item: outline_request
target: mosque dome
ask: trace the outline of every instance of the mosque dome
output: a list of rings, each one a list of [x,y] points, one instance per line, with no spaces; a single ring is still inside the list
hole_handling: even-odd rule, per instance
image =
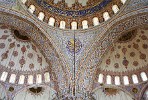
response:
[[[147,100],[148,94],[148,4],[148,0],[0,0],[0,99],[7,100]]]
[[[43,21],[49,25],[52,26],[58,27],[62,29],[70,29],[74,30],[79,29],[86,29],[89,27],[96,26],[103,22],[108,20],[114,16],[114,14],[118,13],[120,9],[126,2],[126,0],[22,0],[22,2],[20,2],[22,6],[26,5],[25,9],[28,9],[28,11],[36,16],[39,20]]]

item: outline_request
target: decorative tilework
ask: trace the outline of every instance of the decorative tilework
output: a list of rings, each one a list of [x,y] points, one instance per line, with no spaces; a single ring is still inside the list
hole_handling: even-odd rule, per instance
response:
[[[104,0],[98,5],[91,8],[85,10],[75,11],[65,11],[61,9],[60,9],[48,4],[46,1],[40,0],[36,0],[36,1],[38,4],[39,5],[43,7],[49,11],[50,11],[49,14],[50,12],[54,13],[64,16],[78,17],[83,16],[89,15],[94,13],[100,10],[101,9],[103,9],[106,5],[112,1],[113,0]]]
[[[69,52],[74,53],[74,52],[77,53],[81,50],[82,46],[82,44],[80,40],[79,39],[75,39],[74,41],[74,39],[70,39],[67,43],[66,49],[67,48]],[[75,44],[75,49],[74,47]],[[75,43],[74,44],[74,42],[75,42]]]
[[[78,37],[85,46],[87,41],[87,46],[83,47],[81,51],[82,54],[77,56],[77,60],[76,67],[77,67],[76,74],[76,81],[78,84],[76,87],[83,91],[86,91],[86,87],[90,92],[93,88],[93,84],[95,80],[96,82],[95,77],[99,74],[95,71],[97,70],[97,65],[95,65],[100,63],[98,62],[101,62],[103,56],[111,45],[118,38],[119,34],[126,31],[138,26],[147,25],[147,14],[146,16],[147,9],[143,9],[143,10],[134,11],[126,14],[124,13],[119,13],[119,16],[115,16],[113,19],[98,26],[84,30],[79,30],[75,31]],[[52,64],[51,62],[52,67],[49,67],[49,69],[52,73],[51,78],[52,76],[52,83],[47,85],[52,86],[58,88],[55,90],[60,91],[60,90],[65,91],[65,87],[69,86],[64,84],[68,81],[70,84],[72,77],[64,78],[65,77],[70,76],[72,71],[68,69],[71,69],[72,62],[68,61],[72,58],[69,53],[66,52],[67,50],[65,45],[69,38],[67,38],[68,36],[71,38],[69,33],[70,33],[74,32],[70,30],[59,30],[61,29],[51,27],[46,24],[42,23],[37,23],[35,22],[39,22],[33,18],[28,19],[28,17],[22,15],[14,11],[13,12],[6,9],[0,9],[0,11],[5,12],[7,12],[7,17],[4,13],[0,14],[1,18],[0,17],[2,23],[5,22],[5,24],[10,24],[14,26],[18,26],[18,27],[23,29],[28,32],[28,35],[35,38],[37,43],[45,56],[47,59],[52,60]],[[51,35],[53,41],[51,42],[56,42],[56,49],[54,48],[50,49],[52,48],[48,45],[52,43],[50,42],[45,37],[41,35],[38,36],[34,33],[38,33],[41,30],[47,30],[48,27],[49,32],[44,34],[47,34],[45,35],[50,37]],[[15,14],[24,18],[24,20],[29,20],[31,23],[24,25],[20,20],[18,22],[19,17],[17,17],[9,15],[9,13],[11,13]],[[62,57],[67,59],[68,65],[64,64],[63,66],[62,63],[65,63],[64,60],[60,60]],[[5,87],[9,87],[13,84],[9,84],[7,79],[5,83]],[[33,24],[32,28],[32,24],[33,22],[38,27],[40,27],[40,29],[35,30],[36,28]],[[15,92],[16,94],[19,87],[20,86],[15,86]],[[35,76],[35,72],[30,72],[26,73],[24,72],[26,75],[30,73]],[[127,91],[131,91],[134,87],[128,87]],[[58,57],[61,52],[60,53],[59,50],[63,51],[64,53],[59,56],[61,57]],[[5,45],[1,45],[2,49]],[[59,53],[55,53],[57,49]],[[9,68],[7,71],[11,73]],[[135,0],[138,1],[145,1],[143,0]],[[148,48],[145,45],[144,48]],[[40,74],[40,71],[36,72]],[[42,74],[45,71],[41,71]],[[142,87],[140,85],[138,89]],[[125,86],[121,88],[126,88]],[[106,74],[109,72],[105,72]],[[34,79],[34,83],[35,85],[35,81]],[[136,97],[138,96],[136,93]],[[13,71],[16,73],[18,72]],[[61,42],[61,44],[58,43]],[[12,98],[11,95],[10,98]],[[39,33],[40,34],[43,32]],[[58,55],[56,56],[53,55]],[[64,56],[69,56],[67,57]]]

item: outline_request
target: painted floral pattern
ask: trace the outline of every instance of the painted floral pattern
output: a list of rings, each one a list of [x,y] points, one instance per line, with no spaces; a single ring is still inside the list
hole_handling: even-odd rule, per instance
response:
[[[135,31],[132,32],[138,32],[132,34],[136,36],[131,36],[128,38],[123,35],[124,37],[123,36],[122,40],[126,41],[124,42],[118,42],[114,43],[112,47],[110,47],[110,49],[107,54],[106,54],[102,60],[102,63],[100,65],[101,69],[107,71],[116,71],[121,72],[130,70],[134,70],[140,68],[141,68],[147,65],[148,47],[148,30],[143,29],[141,32],[141,29],[138,29]],[[128,42],[125,40],[128,39]],[[126,36],[128,36],[127,34]],[[121,41],[121,37],[120,39]],[[140,63],[141,62],[143,63]],[[108,67],[105,67],[106,66]]]
[[[22,41],[19,39],[14,38],[14,33],[10,33],[14,31],[13,30],[5,29],[0,29],[1,34],[0,35],[0,56],[1,64],[4,66],[11,68],[15,70],[20,70],[27,71],[34,70],[38,70],[42,68],[42,69],[47,67],[48,66],[49,66],[44,57],[36,46],[36,45],[31,42],[26,42]]]

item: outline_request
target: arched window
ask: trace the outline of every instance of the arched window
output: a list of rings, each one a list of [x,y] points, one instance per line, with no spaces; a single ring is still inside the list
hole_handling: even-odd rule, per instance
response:
[[[61,29],[65,29],[65,25],[66,25],[65,21],[60,21],[60,27]]]
[[[117,5],[113,5],[112,8],[113,12],[116,13],[119,11],[119,7]]]
[[[33,77],[34,76],[30,75],[28,77],[28,84],[33,84]]]
[[[55,20],[52,16],[51,18],[50,16],[48,24],[52,26],[54,26],[55,22]]]
[[[140,74],[143,81],[147,81],[148,80],[147,76],[145,72],[141,72],[141,74]]]
[[[124,85],[129,85],[129,81],[128,76],[124,76],[123,79]]]
[[[28,0],[22,0],[22,2],[24,5],[27,1]]]
[[[11,74],[9,82],[11,83],[15,83],[16,77],[16,75],[15,74]]]
[[[38,16],[39,20],[43,21],[44,17],[45,16],[43,12],[40,12]]]
[[[89,21],[86,20],[82,21],[82,25],[83,29],[87,29],[88,27],[88,22]]]
[[[47,72],[44,74],[45,82],[50,82],[50,77],[49,72]]]
[[[110,19],[109,13],[108,12],[104,12],[103,15],[104,20],[107,21],[109,19]]]
[[[120,1],[124,4],[127,0],[122,0]]]
[[[36,79],[36,83],[39,83],[37,84],[42,83],[42,76],[39,74],[37,74]]]
[[[26,76],[22,75],[19,77],[19,81],[18,84],[24,84],[25,77]]]
[[[120,77],[119,76],[115,76],[115,85],[120,85]]]
[[[103,83],[103,74],[99,74],[98,82],[101,83]]]
[[[1,77],[1,81],[6,81],[8,74],[8,72],[3,72]]]
[[[77,28],[77,21],[76,23],[75,21],[71,23],[71,28],[72,30],[76,30]]]
[[[137,84],[138,83],[138,79],[137,75],[133,74],[135,75],[132,75],[132,77],[133,83]]]
[[[111,81],[111,76],[109,75],[107,75],[106,79],[106,83],[109,84],[113,83]]]
[[[35,9],[35,6],[34,5],[30,5],[30,7],[28,9],[30,13],[34,13]]]
[[[137,75],[132,75],[133,84],[134,82],[135,84],[138,83],[138,79]]]
[[[94,17],[93,20],[93,24],[94,26],[99,25],[99,21],[97,17]]]

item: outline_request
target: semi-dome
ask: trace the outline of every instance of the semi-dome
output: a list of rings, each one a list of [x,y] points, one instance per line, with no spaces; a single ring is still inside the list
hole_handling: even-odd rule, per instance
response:
[[[5,26],[1,26],[0,33],[0,53],[1,67],[11,68],[13,70],[30,71],[39,70],[47,68],[49,66],[44,57],[40,52],[36,46],[32,43],[28,37],[23,35],[23,32],[19,32],[21,31],[5,28],[7,29],[1,29]]]
[[[0,80],[3,81],[7,81],[7,79],[9,79],[8,81],[11,83],[26,84],[33,84],[34,82],[34,78],[36,78],[36,83],[41,83],[43,82],[41,73],[44,72],[44,79],[48,82],[50,81],[49,70],[49,65],[46,60],[45,58],[36,46],[27,35],[25,35],[24,31],[13,29],[13,28],[1,25],[0,28],[0,62],[1,76]],[[27,80],[25,83],[25,78],[26,74],[28,76]],[[35,76],[31,75],[36,72]],[[17,81],[18,80],[20,81]]]
[[[104,76],[104,81],[108,84],[112,84],[119,85],[124,84],[122,85],[136,84],[147,80],[147,78],[146,74],[148,70],[147,66],[148,66],[147,62],[148,52],[148,33],[147,35],[148,30],[146,29],[139,28],[139,29],[132,30],[125,33],[117,40],[106,54],[105,54],[101,64],[100,63],[99,68],[100,72],[98,81],[101,83],[103,82],[103,78]]]

